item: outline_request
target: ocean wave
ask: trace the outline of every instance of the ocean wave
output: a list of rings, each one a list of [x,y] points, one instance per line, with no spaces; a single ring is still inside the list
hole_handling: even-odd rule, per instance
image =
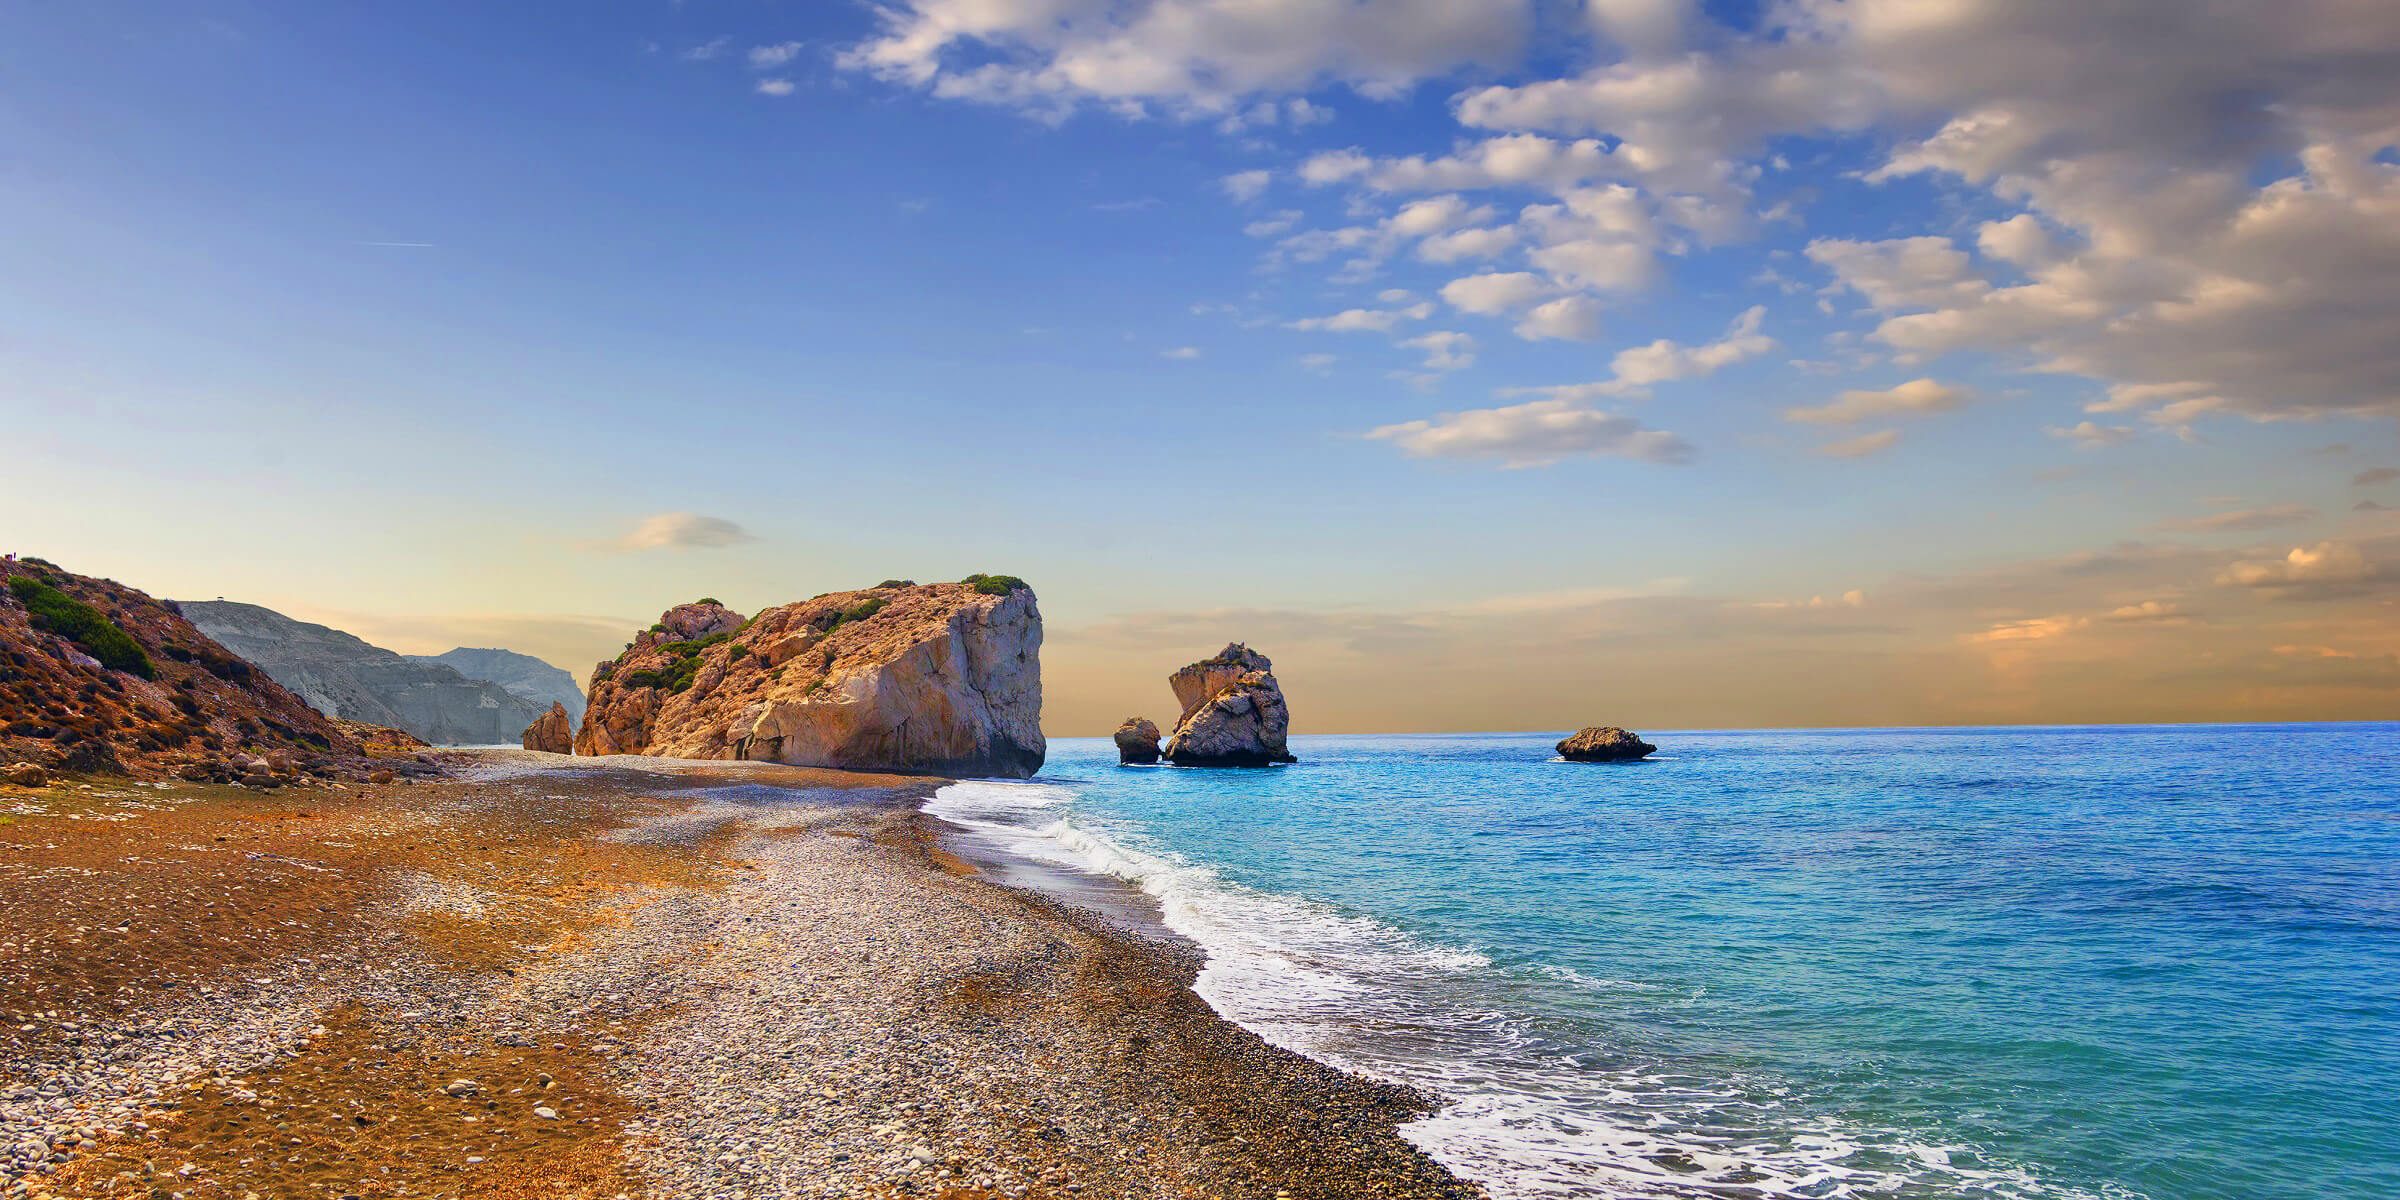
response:
[[[1654,1063],[1611,1059],[1499,998],[1525,996],[1525,988],[1477,949],[1432,945],[1399,929],[1310,899],[1245,887],[1160,845],[1144,829],[1074,812],[1075,792],[1055,784],[977,781],[942,787],[924,809],[1019,858],[1123,881],[1153,898],[1167,927],[1200,945],[1207,960],[1194,988],[1216,1011],[1277,1045],[1354,1072],[1424,1088],[1451,1102],[1400,1132],[1459,1175],[1481,1182],[1497,1200],[1558,1200],[1632,1196],[1764,1200],[1971,1197],[1999,1200],[2099,1200],[2100,1194],[2056,1187],[2012,1166],[1985,1161],[1972,1147],[1929,1144],[1895,1130],[1858,1129],[1811,1114],[1771,1081],[1689,1078]],[[1656,988],[1640,981],[1600,979],[1552,966],[1532,973],[1571,988],[1623,992]]]

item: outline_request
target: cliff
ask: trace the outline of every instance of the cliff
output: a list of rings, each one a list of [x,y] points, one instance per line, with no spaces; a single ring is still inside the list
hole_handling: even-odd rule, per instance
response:
[[[105,771],[154,778],[188,771],[196,777],[240,778],[249,758],[272,757],[287,779],[304,767],[332,774],[357,774],[367,770],[358,741],[266,675],[201,632],[172,605],[112,581],[79,576],[37,559],[0,561],[0,568],[0,754],[0,763],[26,761],[60,771]]]
[[[338,630],[290,618],[266,608],[242,603],[184,601],[180,608],[202,632],[254,664],[325,715],[397,728],[437,745],[518,744],[523,730],[547,709],[494,683],[471,679],[444,665],[410,659]]]
[[[563,706],[570,721],[581,721],[585,708],[585,695],[569,672],[539,658],[498,648],[457,648],[434,656],[407,656],[413,661],[448,667],[468,679],[493,683],[543,710],[555,703]]]
[[[1039,769],[1047,749],[1039,727],[1041,620],[1033,590],[1010,577],[971,576],[966,581],[918,586],[896,582],[771,608],[748,620],[710,600],[678,607],[595,672],[575,752],[772,761],[798,765],[955,775],[1029,776]]]

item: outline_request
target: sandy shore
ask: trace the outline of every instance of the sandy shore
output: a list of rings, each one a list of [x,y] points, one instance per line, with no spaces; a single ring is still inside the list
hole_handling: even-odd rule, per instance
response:
[[[802,1196],[1475,1197],[1392,1132],[1430,1099],[1325,1069],[1218,1019],[1188,988],[1199,964],[1190,950],[990,881],[940,847],[936,824],[915,812],[927,781],[749,766],[684,770],[650,762],[570,760],[502,752],[458,757],[456,778],[407,786],[282,791],[99,783],[0,793],[0,1177],[7,1195],[753,1197]]]

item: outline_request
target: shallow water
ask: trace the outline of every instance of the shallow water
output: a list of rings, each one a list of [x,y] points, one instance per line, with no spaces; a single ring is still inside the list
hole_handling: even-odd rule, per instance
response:
[[[1569,764],[1550,759],[1551,735],[1297,738],[1298,767],[1241,773],[1118,767],[1105,739],[1059,740],[1035,782],[954,784],[928,807],[1014,855],[1131,881],[1158,899],[1165,921],[1211,953],[1199,990],[1225,1014],[1298,1051],[1443,1092],[1459,1101],[1407,1134],[1502,1197],[2110,1197],[2377,1200],[2400,1193],[2400,725],[1679,733],[1651,737],[1663,751],[1647,764]]]

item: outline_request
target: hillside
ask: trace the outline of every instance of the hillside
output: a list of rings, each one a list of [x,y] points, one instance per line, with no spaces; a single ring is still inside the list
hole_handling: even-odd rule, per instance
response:
[[[282,759],[288,773],[304,765],[343,775],[366,770],[358,741],[252,665],[201,633],[174,605],[112,581],[75,575],[41,559],[0,561],[0,727],[0,762],[24,761],[66,772],[122,772],[153,778],[189,771],[196,776],[238,777],[248,757]]]
[[[260,606],[222,601],[192,601],[180,606],[196,627],[232,651],[255,664],[325,715],[396,728],[438,745],[517,744],[524,729],[548,709],[493,683],[469,678],[444,664],[413,660],[330,627],[299,621]]]

